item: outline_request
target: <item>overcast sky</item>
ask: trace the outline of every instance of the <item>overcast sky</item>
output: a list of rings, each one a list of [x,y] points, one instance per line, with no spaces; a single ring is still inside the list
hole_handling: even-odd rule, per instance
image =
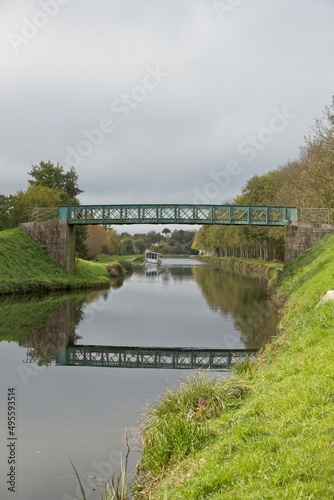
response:
[[[142,203],[220,203],[230,201],[253,175],[264,173],[295,158],[315,118],[320,116],[334,93],[334,0],[0,0],[1,60],[1,119],[0,194],[9,195],[26,188],[30,167],[42,161],[59,162],[66,169],[74,165],[79,177],[79,185],[84,192],[79,199],[85,204]]]

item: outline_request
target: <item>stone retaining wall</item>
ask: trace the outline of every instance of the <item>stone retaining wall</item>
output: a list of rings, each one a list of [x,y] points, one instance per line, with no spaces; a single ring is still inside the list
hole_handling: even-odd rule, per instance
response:
[[[35,241],[44,245],[48,253],[68,271],[73,272],[75,268],[75,231],[74,226],[69,226],[66,220],[51,220],[47,221],[37,221],[20,224],[20,227]]]
[[[326,224],[306,223],[299,222],[290,224],[286,229],[285,256],[285,261],[289,261],[294,259],[323,238],[326,234],[334,232],[334,226]]]

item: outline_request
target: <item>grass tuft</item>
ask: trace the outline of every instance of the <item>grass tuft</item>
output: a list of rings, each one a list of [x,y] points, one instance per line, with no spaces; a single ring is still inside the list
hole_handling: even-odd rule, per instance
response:
[[[241,401],[250,390],[250,385],[242,381],[237,377],[223,380],[218,377],[210,379],[206,373],[198,372],[194,377],[186,379],[177,389],[168,389],[162,396],[159,402],[150,408],[143,422],[143,441],[144,445],[143,456],[139,469],[144,471],[149,470],[151,476],[159,476],[172,464],[195,452],[205,446],[215,434],[208,424],[209,420],[218,416],[229,409],[238,407]]]

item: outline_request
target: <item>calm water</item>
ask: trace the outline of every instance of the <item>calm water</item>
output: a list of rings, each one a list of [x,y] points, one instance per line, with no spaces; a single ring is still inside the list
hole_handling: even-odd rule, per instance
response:
[[[276,316],[274,307],[265,295],[265,282],[216,270],[190,259],[166,259],[158,274],[154,271],[137,271],[119,288],[90,293],[13,299],[3,298],[0,302],[0,368],[1,372],[0,395],[0,471],[0,498],[26,500],[81,499],[71,462],[73,462],[84,482],[87,498],[94,500],[99,498],[102,479],[119,470],[120,461],[126,454],[125,433],[131,450],[129,457],[129,470],[133,472],[140,455],[140,444],[138,429],[147,405],[155,401],[166,388],[177,385],[185,378],[193,374],[193,370],[141,369],[76,366],[61,366],[55,362],[68,344],[115,346],[199,347],[234,348],[258,348],[275,332]],[[16,493],[8,492],[5,476],[8,472],[7,391],[9,387],[15,387],[17,424],[15,433]]]

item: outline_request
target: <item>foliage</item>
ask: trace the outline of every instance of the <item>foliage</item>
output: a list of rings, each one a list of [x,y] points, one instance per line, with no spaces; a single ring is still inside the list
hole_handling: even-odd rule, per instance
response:
[[[20,223],[29,221],[31,207],[36,207],[40,206],[45,207],[55,207],[62,204],[62,192],[40,185],[29,186],[26,191],[18,191],[15,195],[11,195],[7,197],[3,196],[0,197],[0,229],[9,229],[14,227],[18,227]]]
[[[114,229],[103,226],[95,225],[93,226],[88,226],[85,244],[88,250],[87,258],[92,259],[99,259],[99,254],[116,255],[128,255],[143,254],[146,249],[150,248],[162,254],[175,254],[180,255],[189,254],[197,254],[198,252],[192,248],[192,243],[196,233],[195,231],[176,230],[172,232],[167,228],[163,229],[162,234],[150,230],[147,234],[137,233],[133,235],[124,232],[119,235]]]
[[[133,272],[133,266],[131,262],[129,260],[125,259],[120,259],[119,262],[125,271],[127,275],[131,275]]]
[[[121,238],[120,247],[120,251],[121,255],[126,255],[133,254],[134,252],[134,248],[133,244],[132,239],[131,237],[124,237],[126,238]]]
[[[95,225],[91,225],[87,227],[87,236],[85,240],[85,244],[88,250],[87,255],[88,259],[95,259],[101,252],[103,246],[103,252],[106,253],[106,230],[104,226]]]
[[[120,262],[117,261],[107,265],[106,268],[111,278],[120,278],[124,279],[126,274],[126,272],[124,268]]]
[[[83,192],[78,185],[78,176],[73,166],[66,172],[64,171],[64,167],[58,164],[56,166],[49,161],[45,162],[41,161],[38,165],[33,165],[30,172],[27,173],[34,179],[28,181],[31,186],[45,186],[51,189],[62,193],[63,199],[63,204],[78,204],[77,196]]]

